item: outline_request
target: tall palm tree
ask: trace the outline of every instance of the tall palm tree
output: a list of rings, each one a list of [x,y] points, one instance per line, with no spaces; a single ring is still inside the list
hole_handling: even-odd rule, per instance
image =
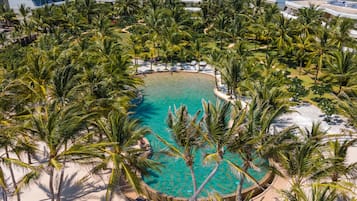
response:
[[[322,132],[319,123],[313,123],[311,129],[301,130],[299,131],[303,137],[300,141],[297,141],[295,145],[290,148],[279,153],[279,162],[282,166],[286,172],[289,177],[291,177],[293,187],[300,187],[304,184],[310,179],[314,178],[316,174],[321,167],[323,161],[322,150],[323,144],[321,140],[325,133],[323,130]]]
[[[223,57],[222,52],[217,48],[215,47],[208,51],[208,53],[204,56],[205,60],[207,60],[209,64],[211,64],[214,69],[215,85],[216,89],[219,90],[220,90],[219,86],[218,85],[217,74],[220,68],[221,68],[221,64],[222,58]]]
[[[326,60],[328,60],[329,54],[328,54],[332,49],[332,40],[330,35],[330,31],[328,27],[325,26],[320,28],[316,35],[317,39],[317,43],[314,43],[313,52],[311,52],[310,57],[311,55],[310,60],[315,61],[314,66],[315,64],[314,83],[316,85],[319,78],[320,72],[324,66]]]
[[[336,45],[338,48],[347,47],[351,47],[353,44],[352,39],[350,35],[350,31],[354,28],[354,24],[352,19],[348,18],[345,18],[337,17],[333,19],[332,18],[332,22],[330,22],[330,26],[334,27],[333,28],[333,36],[336,41]]]
[[[311,4],[309,7],[305,7],[298,10],[298,12],[297,16],[298,16],[297,20],[300,22],[298,27],[303,37],[308,37],[312,34],[315,34],[317,29],[315,28],[319,26],[320,26],[322,21],[323,11],[317,6]]]
[[[167,120],[167,124],[170,129],[173,138],[179,147],[181,147],[184,149],[182,151],[169,143],[163,139],[159,136],[157,136],[171,151],[175,155],[181,158],[185,161],[186,165],[190,170],[191,176],[192,178],[193,192],[197,192],[197,184],[193,166],[194,164],[195,151],[199,148],[202,143],[201,134],[201,129],[198,120],[200,112],[198,110],[194,116],[189,115],[187,107],[183,105],[176,109],[176,107],[174,113],[170,110],[168,114]]]
[[[349,120],[352,125],[357,126],[357,106],[356,97],[352,95],[350,96],[349,96],[345,93],[343,91],[337,99],[337,104],[339,108],[340,109],[341,109],[344,115],[348,117]]]
[[[215,174],[217,171],[223,160],[225,150],[225,146],[228,142],[232,133],[230,128],[228,119],[230,111],[230,102],[221,102],[217,101],[215,105],[209,102],[202,101],[204,113],[202,124],[203,137],[206,142],[214,149],[214,152],[206,155],[203,162],[213,162],[216,164],[210,173],[189,200],[191,201],[195,200],[200,193],[204,187]]]
[[[329,186],[324,186],[317,184],[311,184],[307,190],[299,186],[297,186],[293,187],[290,191],[283,191],[284,201],[298,201],[296,200],[303,201],[323,201],[321,200],[328,201],[334,201],[338,200],[338,195],[335,189]]]
[[[342,49],[338,49],[340,50],[335,51],[332,53],[332,57],[328,62],[328,67],[326,70],[329,72],[328,77],[330,77],[332,82],[334,82],[338,85],[338,89],[337,94],[338,94],[342,91],[344,87],[354,87],[352,86],[354,82],[353,77],[357,75],[357,62],[356,57],[354,52],[346,51]]]
[[[222,13],[219,13],[214,20],[215,20],[213,31],[216,37],[218,38],[219,48],[222,50],[224,46],[223,41],[224,43],[224,39],[228,34],[226,30],[227,25],[229,21],[229,20],[228,16]]]
[[[250,101],[246,106],[242,108],[241,103],[237,101],[234,108],[234,112],[233,116],[235,120],[232,125],[234,133],[230,142],[227,147],[231,151],[239,154],[243,161],[243,165],[234,165],[241,175],[239,184],[237,185],[236,196],[236,200],[241,201],[243,200],[242,192],[245,179],[247,178],[257,184],[259,183],[248,173],[248,169],[259,169],[266,165],[262,164],[256,164],[255,158],[259,155],[262,157],[275,157],[272,153],[271,145],[268,144],[278,139],[268,139],[272,131],[271,126],[277,117],[286,112],[286,103],[281,103],[278,105],[272,105],[265,97],[259,96],[260,92],[253,92]],[[282,139],[288,139],[289,128],[278,133],[274,133]]]
[[[280,15],[279,15],[277,24],[275,25],[277,26],[276,29],[277,30],[275,39],[274,43],[280,52],[282,52],[292,43],[292,39],[289,33],[289,32],[291,28],[291,19],[289,19],[285,18],[282,14]]]
[[[326,163],[323,167],[319,172],[321,174],[330,177],[332,182],[337,182],[343,177],[349,178],[353,178],[356,176],[357,168],[357,163],[348,164],[346,161],[347,153],[348,149],[352,146],[357,142],[357,139],[349,140],[345,140],[341,142],[341,140],[336,139],[328,142],[327,143],[327,147],[328,155],[326,158]]]
[[[3,22],[4,22],[5,26],[10,27],[8,26],[13,26],[14,24],[18,22],[16,15],[13,9],[10,8],[4,4],[1,4],[0,7],[0,21]]]
[[[243,80],[244,76],[244,72],[243,69],[246,68],[246,64],[249,63],[242,58],[237,58],[235,54],[231,53],[230,54],[226,56],[224,60],[222,61],[221,66],[222,66],[220,70],[221,74],[221,79],[223,79],[227,85],[228,89],[228,93],[232,96],[230,97],[233,98],[237,99],[238,98],[237,89],[239,82]]]
[[[79,105],[73,104],[67,107],[60,107],[55,103],[54,103],[43,106],[36,106],[29,119],[28,125],[26,126],[26,130],[34,135],[36,139],[37,139],[44,144],[49,154],[45,159],[47,162],[47,166],[49,177],[49,184],[50,198],[52,201],[56,200],[58,201],[62,199],[61,196],[63,185],[63,175],[66,163],[70,161],[74,158],[78,159],[86,153],[88,155],[95,155],[96,151],[89,146],[83,143],[83,139],[80,139],[81,132],[85,129],[85,122],[94,114],[87,114],[83,111]],[[54,179],[56,171],[60,171],[60,177],[56,191],[55,192]]]
[[[117,184],[120,188],[121,183],[124,179],[138,192],[141,193],[140,180],[137,173],[140,173],[144,175],[148,173],[147,169],[152,168],[157,170],[158,164],[152,161],[145,156],[142,155],[146,150],[134,147],[138,144],[139,139],[152,131],[146,127],[142,127],[137,119],[131,119],[126,113],[118,111],[111,111],[106,119],[98,119],[95,124],[99,127],[100,132],[104,133],[105,137],[104,141],[109,143],[108,147],[100,149],[104,154],[101,161],[92,171],[97,171],[104,168],[110,168],[111,171],[107,185],[106,200],[112,200],[114,189],[115,191]]]

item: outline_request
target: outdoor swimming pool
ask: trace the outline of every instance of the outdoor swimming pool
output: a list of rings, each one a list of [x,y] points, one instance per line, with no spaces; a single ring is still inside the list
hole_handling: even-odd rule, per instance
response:
[[[173,108],[175,104],[178,108],[182,104],[187,105],[190,113],[194,113],[201,108],[201,102],[202,98],[208,101],[215,102],[216,98],[213,92],[214,84],[213,77],[206,75],[195,73],[175,73],[171,76],[170,73],[157,73],[147,75],[145,79],[144,100],[136,109],[137,117],[141,118],[144,124],[150,127],[153,131],[172,143],[174,142],[171,138],[171,134],[169,133],[165,122],[169,107]],[[144,180],[149,186],[158,191],[166,194],[178,197],[190,197],[192,194],[192,182],[189,170],[182,159],[177,159],[156,153],[160,150],[166,148],[153,135],[146,136],[150,141],[154,151],[153,159],[161,162],[165,167],[161,169],[161,172],[152,172],[151,177],[145,177]],[[215,191],[221,194],[229,194],[235,192],[239,180],[233,174],[227,164],[223,164],[219,169],[215,176],[209,183],[203,191],[200,196],[204,198]],[[212,169],[214,164],[210,165],[202,166],[202,161],[203,155],[209,151],[208,150],[196,153],[194,170],[196,175],[198,185],[200,185]],[[250,172],[258,180],[265,176],[267,170],[259,172]],[[241,159],[236,155],[228,153],[224,156],[238,163]],[[248,187],[252,184],[246,183],[244,187]]]
[[[332,0],[334,1],[329,1],[329,4],[337,6],[348,7],[353,8],[357,8],[357,3],[355,2],[346,1],[340,0]]]

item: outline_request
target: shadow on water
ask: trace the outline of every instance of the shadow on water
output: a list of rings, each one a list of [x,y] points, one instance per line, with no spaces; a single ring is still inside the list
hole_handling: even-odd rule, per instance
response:
[[[132,116],[135,118],[146,119],[151,118],[153,116],[157,115],[158,113],[157,114],[158,109],[155,105],[151,103],[144,102],[139,105],[139,106],[132,108],[132,110],[134,113]]]

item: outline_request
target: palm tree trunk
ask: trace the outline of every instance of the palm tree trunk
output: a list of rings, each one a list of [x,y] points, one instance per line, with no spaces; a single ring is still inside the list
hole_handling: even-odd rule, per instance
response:
[[[7,189],[3,188],[2,189],[2,195],[3,201],[7,201]]]
[[[27,152],[28,162],[30,164],[32,164],[31,157],[31,155],[29,151]]]
[[[20,193],[17,188],[18,188],[17,183],[15,178],[14,173],[11,162],[9,165],[8,165],[11,176],[12,181],[13,183],[14,189],[16,193],[17,199],[17,201],[20,201],[21,200]],[[9,159],[10,158],[8,148],[8,146],[5,146],[6,157]]]
[[[217,163],[213,170],[211,172],[200,186],[197,191],[195,191],[193,195],[189,200],[190,201],[194,201],[198,198],[197,197],[201,192],[206,185],[215,174],[217,171],[220,165],[220,163]]]
[[[236,195],[236,201],[243,201],[243,194],[242,196],[243,185],[245,180],[245,176],[243,173],[242,176],[240,180],[239,184],[237,188]],[[245,163],[243,167],[243,171],[246,172],[248,168],[249,167],[247,163]]]
[[[56,201],[60,201],[61,199],[61,194],[63,182],[65,168],[66,162],[66,157],[64,156],[63,166],[61,172],[59,183],[57,192],[57,196]],[[66,153],[67,149],[67,143],[66,141],[64,150]]]
[[[54,167],[50,166],[50,168],[49,166],[50,170],[49,177],[50,175],[49,184],[49,188],[51,199],[50,197],[51,201],[54,201],[55,200],[55,196],[53,184],[54,176]],[[51,157],[50,161],[52,159]]]
[[[319,61],[318,64],[317,63],[315,70],[316,68],[316,70],[314,81],[315,86],[317,83],[319,72],[322,66],[322,59],[323,55],[320,55]]]
[[[193,168],[192,164],[190,167],[189,165],[189,167],[191,174],[192,181],[193,185],[193,192],[196,192],[197,188],[197,184]]]
[[[340,93],[342,90],[342,85],[344,84],[340,83],[339,85],[339,89],[337,94],[341,94]]]
[[[218,91],[220,91],[219,87],[218,89],[218,85],[217,74],[216,76],[217,72],[216,68],[214,68],[214,74],[215,82],[215,86]]]

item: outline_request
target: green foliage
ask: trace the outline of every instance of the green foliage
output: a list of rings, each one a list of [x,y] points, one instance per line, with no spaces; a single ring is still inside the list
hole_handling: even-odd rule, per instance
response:
[[[307,96],[309,92],[310,91],[306,89],[302,83],[302,80],[301,80],[296,77],[292,79],[290,84],[289,85],[287,90],[291,93],[293,100],[294,101],[298,101],[303,97]]]
[[[20,143],[11,152],[27,152],[30,157],[38,150],[32,148],[37,141],[48,144],[48,150],[63,150],[48,163],[49,167],[64,168],[67,160],[74,162],[90,158],[91,154],[102,162],[96,167],[104,167],[108,161],[121,162],[120,170],[113,172],[108,190],[110,195],[119,176],[126,175],[129,182],[134,186],[139,184],[131,168],[147,173],[147,167],[155,167],[155,163],[137,158],[138,150],[125,150],[121,152],[113,149],[126,148],[137,140],[136,132],[142,131],[137,122],[128,119],[129,100],[135,97],[135,91],[143,82],[135,74],[131,59],[137,64],[139,59],[160,59],[166,63],[206,59],[221,73],[221,77],[228,86],[228,92],[238,97],[241,92],[253,99],[250,111],[243,111],[233,119],[239,125],[234,127],[241,138],[233,140],[228,136],[234,132],[227,125],[228,105],[214,106],[209,103],[204,103],[205,118],[196,124],[197,117],[178,123],[172,120],[171,128],[181,146],[199,145],[202,140],[216,148],[216,152],[208,155],[204,160],[219,163],[223,156],[222,148],[230,141],[237,143],[230,147],[242,153],[244,160],[249,161],[251,150],[256,149],[263,155],[281,159],[284,166],[290,162],[292,173],[300,173],[301,181],[315,174],[320,161],[316,160],[316,147],[303,146],[298,139],[291,140],[290,130],[270,138],[266,136],[275,117],[287,111],[287,97],[291,97],[295,102],[307,96],[310,89],[321,109],[329,116],[336,112],[335,101],[327,95],[338,88],[337,94],[344,92],[351,96],[338,102],[339,109],[343,110],[355,124],[357,106],[353,95],[356,88],[356,58],[352,52],[341,51],[343,46],[355,48],[355,40],[347,36],[353,25],[352,21],[341,18],[326,19],[318,7],[312,6],[298,10],[298,19],[287,19],[280,14],[275,4],[267,4],[263,1],[233,0],[212,1],[204,0],[200,5],[202,12],[192,13],[185,10],[183,4],[178,1],[151,0],[143,4],[137,0],[121,0],[114,3],[97,3],[93,0],[64,1],[60,6],[48,5],[31,11],[23,6],[19,10],[23,18],[19,20],[13,11],[1,4],[0,11],[0,22],[11,32],[3,32],[0,37],[0,91],[1,127],[14,131],[21,128],[19,133],[14,132],[11,138],[3,133],[3,138],[14,140],[18,138]],[[314,87],[296,77],[289,80],[286,67],[295,69],[297,64],[307,74],[314,77]],[[0,168],[0,185],[5,191],[10,185],[3,181],[7,176]],[[33,171],[22,183],[27,183],[38,175]],[[65,149],[69,139],[80,143]],[[286,151],[281,158],[278,151]],[[92,123],[103,121],[101,126]],[[329,188],[321,192],[333,192]],[[104,159],[104,155],[113,157]],[[123,112],[118,115],[114,111]],[[252,138],[256,133],[258,138]],[[294,195],[301,192],[297,190]]]
[[[321,98],[318,103],[318,105],[327,116],[327,120],[329,120],[332,114],[335,114],[337,110],[336,111],[336,107],[334,101],[328,98]]]
[[[313,93],[313,94],[317,95],[321,98],[325,93],[331,93],[332,91],[332,85],[330,84],[320,84],[318,85],[314,85],[310,87],[310,89]]]

